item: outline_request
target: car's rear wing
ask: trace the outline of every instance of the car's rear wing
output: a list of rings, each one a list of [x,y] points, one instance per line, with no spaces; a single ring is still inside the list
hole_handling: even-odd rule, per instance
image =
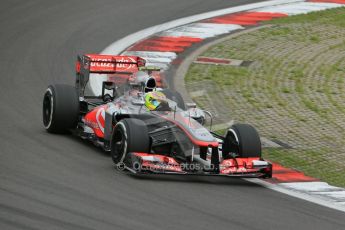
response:
[[[103,74],[126,73],[133,73],[139,70],[139,68],[145,66],[146,62],[143,58],[136,56],[121,56],[111,55],[89,54],[84,55],[79,55],[76,65],[76,87],[78,91],[80,97],[83,97],[85,88],[89,80],[90,73]]]
[[[109,55],[91,54],[87,54],[82,56],[78,56],[78,60],[76,66],[76,72],[79,73],[83,70],[82,69],[86,70],[90,73],[108,74],[117,73],[130,73],[138,71],[139,68],[145,66],[145,60],[137,56],[117,56]]]

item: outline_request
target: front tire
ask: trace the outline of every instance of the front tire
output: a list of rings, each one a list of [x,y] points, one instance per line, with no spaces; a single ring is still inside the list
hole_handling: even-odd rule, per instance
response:
[[[231,126],[226,134],[222,148],[223,157],[226,159],[232,157],[229,155],[234,154],[237,156],[245,158],[248,157],[257,157],[261,158],[261,143],[259,135],[255,128],[250,125],[246,124],[236,124]]]
[[[117,164],[121,162],[125,163],[127,165],[131,164],[131,160],[126,157],[129,152],[138,152],[149,153],[150,149],[150,140],[147,127],[145,123],[141,120],[132,118],[125,118],[118,122],[115,127],[113,131],[111,143],[111,156],[114,163]]]
[[[43,102],[43,123],[44,127],[48,132],[53,133],[63,133],[67,131],[76,127],[78,122],[79,112],[79,102],[78,95],[76,89],[72,86],[61,84],[57,84],[55,85],[50,85],[47,89],[44,95]]]

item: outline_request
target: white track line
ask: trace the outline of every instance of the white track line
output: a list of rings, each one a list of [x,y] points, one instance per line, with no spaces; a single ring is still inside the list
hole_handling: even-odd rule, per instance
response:
[[[244,11],[247,11],[264,7],[300,2],[304,2],[304,0],[272,0],[263,2],[228,8],[200,14],[179,19],[158,25],[150,27],[127,36],[111,44],[102,51],[102,54],[118,54],[125,50],[128,47],[137,42],[154,34],[174,28],[180,26],[210,18],[222,15]]]
[[[177,37],[186,36],[190,37],[203,38],[203,39],[223,34],[228,33],[235,30],[243,29],[245,28],[239,25],[231,25],[227,24],[226,27],[224,25],[212,23],[213,24],[207,23],[194,23],[196,24],[192,24],[184,26],[179,27],[162,32],[163,36],[173,36]]]
[[[340,211],[345,212],[345,202],[341,202],[338,198],[338,200],[332,199],[327,198],[321,194],[317,194],[310,192],[303,191],[303,189],[300,190],[293,186],[288,184],[296,184],[294,183],[290,183],[272,184],[262,180],[258,179],[245,179],[245,180],[258,184],[275,191],[279,192],[301,199],[314,203],[330,208]],[[322,182],[301,182],[297,184],[306,184],[302,187],[312,186],[313,183],[323,183],[325,184],[323,188],[324,189],[327,187],[333,187],[335,186],[331,186],[326,183]],[[342,188],[335,187],[335,188],[342,189]],[[299,188],[302,185],[298,185]],[[343,196],[344,194],[345,193],[340,194]]]
[[[149,63],[164,63],[168,64],[171,63],[172,60],[168,58],[156,58],[146,57],[142,57]]]
[[[270,7],[272,6],[286,4],[299,2],[303,2],[305,0],[273,0],[251,4],[223,9],[205,13],[199,14],[192,16],[179,19],[158,25],[154,26],[148,28],[129,35],[111,44],[102,51],[101,54],[109,54],[114,55],[119,54],[127,48],[137,42],[154,34],[174,28],[180,26],[195,22],[214,17],[226,14],[234,13],[243,11],[247,11],[264,7]],[[90,77],[90,85],[91,91],[96,95],[101,95],[102,82],[106,80],[105,76],[92,77],[94,76],[92,74]]]
[[[160,63],[156,62],[148,62],[147,61],[146,66],[151,67],[158,67],[163,70],[167,70],[169,68],[169,64]]]
[[[126,51],[121,54],[123,55],[127,55],[131,56],[131,55],[135,56],[139,56],[145,58],[160,58],[169,59],[170,61],[170,62],[175,59],[176,59],[177,55],[176,53],[172,52],[162,52],[144,51]]]

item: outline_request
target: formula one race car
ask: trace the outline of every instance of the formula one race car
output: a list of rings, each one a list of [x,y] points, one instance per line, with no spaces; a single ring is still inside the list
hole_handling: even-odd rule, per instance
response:
[[[261,143],[257,131],[251,126],[247,124],[236,124],[230,127],[224,137],[209,130],[203,126],[206,121],[212,126],[212,116],[209,112],[196,108],[195,104],[185,104],[183,99],[178,92],[167,89],[157,89],[155,80],[147,72],[138,70],[145,66],[145,60],[135,56],[89,55],[78,56],[75,87],[66,85],[50,85],[44,94],[43,105],[43,123],[46,130],[51,133],[63,133],[70,131],[79,136],[90,141],[108,151],[117,167],[136,174],[216,175],[221,176],[270,178],[272,174],[272,165],[261,158]],[[86,95],[85,90],[91,74],[106,74],[114,76],[118,73],[123,74],[127,72],[131,73],[126,84],[120,87],[110,81],[104,81],[102,85],[102,95],[90,96]]]

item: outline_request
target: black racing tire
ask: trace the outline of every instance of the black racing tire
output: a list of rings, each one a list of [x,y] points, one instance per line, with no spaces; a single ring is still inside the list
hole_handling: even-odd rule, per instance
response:
[[[43,100],[43,123],[44,127],[48,132],[53,133],[65,133],[69,130],[76,128],[78,123],[79,113],[79,101],[77,91],[73,86],[62,84],[55,84],[48,87],[44,95]]]
[[[121,161],[127,165],[131,165],[131,159],[125,156],[130,152],[140,152],[149,153],[150,149],[150,140],[147,125],[142,120],[131,118],[124,118],[117,123],[114,129],[112,134],[111,145],[111,156],[114,163],[117,164]]]
[[[161,92],[165,94],[167,98],[171,100],[176,102],[178,107],[183,110],[186,110],[186,106],[183,98],[179,92],[170,90],[171,89],[165,89]]]
[[[222,146],[222,152],[224,158],[230,158],[230,153],[234,153],[240,157],[257,157],[261,158],[261,141],[258,133],[255,128],[250,125],[246,124],[236,124],[231,126],[225,136],[223,145]]]

